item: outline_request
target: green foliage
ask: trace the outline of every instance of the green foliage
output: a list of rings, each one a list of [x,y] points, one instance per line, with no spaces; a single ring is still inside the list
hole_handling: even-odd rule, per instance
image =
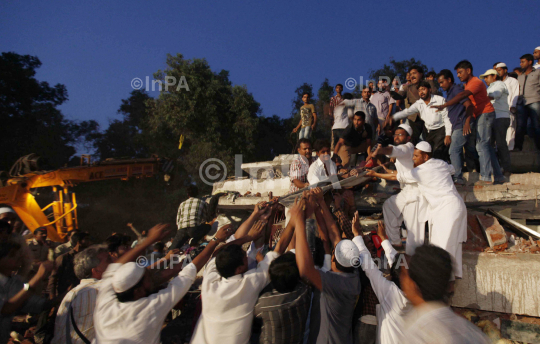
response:
[[[155,74],[155,79],[165,81],[167,77],[174,77],[178,82],[182,76],[186,79],[189,91],[184,88],[171,87],[161,92],[158,98],[148,100],[148,127],[151,136],[162,141],[164,137],[171,140],[157,147],[158,154],[168,156],[178,156],[189,176],[195,181],[199,181],[198,170],[201,163],[210,158],[219,158],[226,164],[228,171],[234,171],[234,154],[242,154],[245,162],[254,159],[260,110],[260,104],[256,102],[245,86],[233,86],[228,77],[228,72],[223,70],[218,73],[213,72],[205,59],[186,60],[180,53],[175,56],[168,55],[166,69]],[[181,135],[185,136],[184,147],[178,152],[178,141]]]
[[[134,90],[128,99],[122,100],[122,104],[117,113],[123,116],[123,120],[114,120],[110,123],[108,128],[102,133],[93,134],[92,138],[95,152],[102,160],[108,158],[140,158],[149,157],[152,145],[151,137],[147,134],[146,125],[147,110],[146,103],[150,98],[146,92],[138,90]]]
[[[422,67],[425,73],[429,72],[428,71],[428,67],[419,60],[412,58],[408,60],[397,61],[390,57],[390,64],[384,64],[382,68],[375,70],[370,70],[369,78],[375,80],[379,80],[379,77],[389,77],[391,82],[395,77],[399,77],[400,83],[406,83],[406,75],[410,67],[416,65]],[[433,70],[433,68],[430,69]]]
[[[69,99],[65,86],[61,84],[51,86],[46,82],[41,82],[35,79],[36,70],[42,65],[38,57],[27,55],[19,55],[10,51],[0,55],[0,145],[2,149],[0,153],[0,170],[7,170],[20,157],[31,153],[35,153],[45,158],[50,166],[58,167],[66,164],[75,152],[74,146],[98,128],[97,122],[93,121],[78,123],[66,119],[57,107]]]

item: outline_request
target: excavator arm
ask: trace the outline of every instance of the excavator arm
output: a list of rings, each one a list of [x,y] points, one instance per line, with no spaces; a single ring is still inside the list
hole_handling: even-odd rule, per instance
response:
[[[157,158],[149,159],[113,160],[109,160],[91,165],[82,165],[83,161],[81,159],[81,166],[60,169],[46,172],[36,171],[16,176],[7,180],[4,187],[0,187],[0,204],[11,206],[23,222],[32,232],[39,227],[46,227],[49,239],[60,242],[70,231],[78,228],[77,215],[77,206],[75,194],[68,189],[80,183],[116,179],[127,180],[131,178],[140,178],[151,177],[160,171],[163,161]],[[37,203],[31,191],[42,187],[52,187],[55,194],[55,201],[43,208]],[[52,212],[48,217],[44,212],[52,206]],[[173,168],[167,160],[168,169]]]

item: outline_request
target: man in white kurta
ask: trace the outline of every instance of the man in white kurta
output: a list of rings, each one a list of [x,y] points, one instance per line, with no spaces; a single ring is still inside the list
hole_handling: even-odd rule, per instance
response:
[[[397,179],[404,182],[417,183],[420,191],[429,205],[428,212],[428,219],[430,226],[430,243],[446,250],[453,258],[455,278],[462,278],[462,244],[467,240],[467,213],[465,205],[452,180],[453,166],[441,160],[431,158],[431,146],[424,141],[417,144],[413,157],[415,168],[410,171],[398,172]]]
[[[355,230],[355,237],[352,241],[356,244],[360,252],[360,256],[361,268],[369,279],[374,292],[379,300],[379,304],[377,312],[378,328],[377,339],[376,343],[387,344],[399,344],[403,342],[404,334],[405,316],[412,310],[412,306],[400,288],[393,282],[384,277],[383,274],[373,260],[370,253],[365,244],[359,231]],[[399,264],[396,269],[406,265],[404,259],[396,260],[397,251],[393,247],[388,240],[384,239],[382,243],[386,257],[391,266]],[[360,224],[355,221],[352,228]],[[405,258],[402,254],[400,257]]]
[[[406,254],[413,255],[416,248],[424,243],[425,223],[427,220],[427,204],[425,199],[418,190],[418,186],[416,182],[410,182],[399,179],[401,191],[396,195],[394,195],[385,201],[383,205],[383,215],[386,227],[386,231],[390,240],[393,245],[401,245],[400,232],[400,228],[403,221],[407,229],[407,235]],[[395,146],[382,147],[378,147],[374,154],[385,154],[389,157],[396,158],[395,166],[397,170],[391,178],[385,178],[386,174],[371,173],[367,174],[386,179],[395,180],[395,174],[399,175],[411,171],[414,167],[413,159],[414,145],[410,142],[412,133],[412,128],[406,124],[401,124],[395,132],[394,138]]]

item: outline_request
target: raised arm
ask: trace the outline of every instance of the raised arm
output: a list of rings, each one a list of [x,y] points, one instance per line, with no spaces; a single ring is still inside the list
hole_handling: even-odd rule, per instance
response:
[[[400,120],[408,117],[409,116],[419,112],[417,105],[414,103],[408,108],[398,112],[393,115],[392,118],[395,120]]]
[[[320,211],[324,219],[326,226],[328,230],[328,235],[333,248],[341,241],[341,235],[338,227],[333,218],[329,209],[324,200],[322,191],[320,188],[312,189],[312,192],[318,205]]]
[[[140,256],[144,254],[147,248],[166,237],[170,231],[168,230],[169,226],[168,224],[159,224],[150,229],[147,237],[144,241],[128,251],[118,259],[116,263],[123,264],[134,261]]]
[[[234,239],[240,239],[247,235],[255,222],[263,215],[271,211],[270,207],[264,205],[267,203],[263,201],[256,204],[252,213],[248,219],[241,224],[234,235]]]
[[[316,288],[320,291],[322,288],[322,282],[319,271],[315,268],[311,251],[308,245],[305,227],[305,216],[303,208],[303,202],[298,202],[297,198],[290,212],[291,216],[290,222],[294,222],[296,237],[296,260],[300,275],[307,280]]]

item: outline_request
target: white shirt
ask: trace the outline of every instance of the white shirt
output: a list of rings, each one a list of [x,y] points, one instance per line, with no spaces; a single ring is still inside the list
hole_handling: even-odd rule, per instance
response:
[[[393,117],[396,121],[402,119],[419,112],[421,118],[425,123],[425,127],[430,131],[438,129],[444,126],[445,130],[446,136],[451,136],[452,132],[452,126],[448,116],[448,112],[447,108],[437,111],[438,110],[430,107],[434,105],[444,105],[446,100],[442,97],[437,95],[431,95],[430,103],[426,105],[425,100],[420,99],[414,103],[407,109],[396,113]]]
[[[223,278],[216,269],[216,258],[211,259],[205,269],[201,288],[202,306],[202,312],[199,318],[190,343],[211,344],[245,344],[249,342],[254,314],[254,307],[258,299],[259,294],[269,282],[270,278],[268,272],[271,262],[280,255],[275,252],[269,251],[256,269],[250,270],[242,275],[236,275],[229,278]]]
[[[503,81],[507,87],[509,93],[508,98],[508,104],[512,107],[516,107],[519,94],[519,82],[514,78],[507,76],[505,80]]]
[[[427,302],[419,306],[409,313],[406,322],[408,328],[405,332],[405,339],[402,343],[411,344],[426,344],[430,343],[447,344],[453,344],[457,343],[464,344],[487,344],[492,342],[482,332],[478,327],[467,320],[457,315],[447,306],[438,302]]]
[[[321,159],[317,159],[314,163],[312,163],[309,169],[308,176],[307,174],[308,183],[312,186],[316,185],[319,182],[328,179],[329,176],[327,175],[324,164]],[[329,159],[327,163],[328,173],[329,171],[330,176],[337,175],[337,167],[333,161]],[[335,180],[332,180],[332,183],[337,181],[337,177],[335,177]]]
[[[78,329],[89,341],[93,340],[95,336],[93,316],[100,283],[97,279],[92,278],[81,280],[79,285],[67,293],[58,309],[55,325],[54,337],[51,344],[63,344],[68,343],[66,339],[69,333],[72,344],[85,344],[79,336],[72,325],[70,313],[70,309],[73,308],[73,316]]]
[[[534,69],[539,69],[540,67],[540,62],[538,62],[534,65],[533,66]]]
[[[377,343],[391,344],[394,343],[398,344],[402,343],[404,335],[405,320],[404,316],[412,310],[412,306],[398,286],[385,278],[379,268],[374,262],[361,236],[357,236],[352,240],[356,245],[360,251],[361,261],[361,266],[366,275],[369,279],[374,292],[378,298],[382,314],[378,314],[379,325]],[[404,264],[404,262],[393,262],[397,253],[388,240],[384,240],[382,244],[384,249],[385,254],[391,266],[395,263],[400,264]]]
[[[112,277],[121,265],[113,263],[109,265],[103,276],[96,304],[94,315],[95,338],[93,344],[103,343],[120,344],[160,344],[160,334],[165,318],[172,308],[183,298],[196,278],[197,269],[192,262],[188,265],[170,282],[166,288],[139,300],[125,303],[118,301],[116,294],[112,286]]]
[[[345,106],[345,103],[342,102],[334,107],[334,125],[332,126],[332,130],[337,129],[345,129],[349,124],[348,107]]]
[[[508,98],[509,97],[509,93],[505,83],[501,81],[496,81],[491,83],[487,89],[488,96],[495,98],[491,102],[495,110],[496,118],[510,118]]]

